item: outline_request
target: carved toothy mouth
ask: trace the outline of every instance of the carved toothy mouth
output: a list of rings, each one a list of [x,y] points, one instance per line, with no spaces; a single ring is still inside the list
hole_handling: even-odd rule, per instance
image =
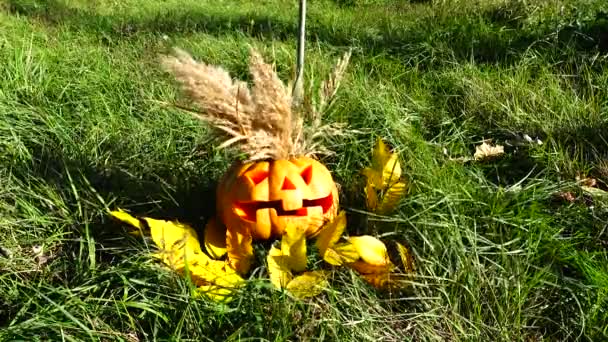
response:
[[[329,195],[321,198],[309,200],[303,200],[302,208],[291,210],[283,210],[282,200],[268,201],[244,202],[238,202],[234,204],[235,207],[234,212],[243,219],[249,221],[256,222],[256,212],[260,209],[275,209],[277,216],[294,216],[303,217],[308,216],[308,208],[315,207],[321,207],[324,215],[331,209],[333,202],[333,195],[331,192]]]

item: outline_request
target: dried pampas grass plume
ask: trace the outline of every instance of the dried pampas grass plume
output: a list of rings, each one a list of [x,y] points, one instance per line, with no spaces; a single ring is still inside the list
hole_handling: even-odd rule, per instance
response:
[[[308,109],[312,123],[306,126],[297,109],[292,107],[293,102],[290,91],[279,78],[271,65],[267,64],[254,48],[250,48],[249,70],[253,79],[253,85],[250,90],[246,82],[232,79],[227,71],[223,68],[195,61],[189,54],[182,50],[176,48],[174,56],[163,56],[161,61],[164,68],[174,75],[184,93],[195,108],[178,107],[190,112],[216,129],[223,141],[221,148],[235,146],[247,155],[247,161],[267,159],[286,159],[303,155],[309,156],[331,152],[317,141],[325,134],[344,134],[345,130],[337,124],[321,125],[321,113],[336,94],[350,56],[350,51],[340,60],[328,80],[323,82],[319,91],[319,106]]]

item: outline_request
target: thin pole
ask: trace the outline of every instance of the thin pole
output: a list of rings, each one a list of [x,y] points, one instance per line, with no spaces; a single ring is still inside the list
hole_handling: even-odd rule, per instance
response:
[[[303,85],[304,75],[304,67],[305,45],[305,32],[306,10],[306,0],[299,0],[299,32],[297,46],[296,74],[296,79],[293,92],[296,105],[300,105],[302,102],[304,89]]]

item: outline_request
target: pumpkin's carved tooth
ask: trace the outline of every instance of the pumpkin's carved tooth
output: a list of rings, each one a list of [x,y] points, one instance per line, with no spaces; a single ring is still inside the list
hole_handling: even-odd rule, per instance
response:
[[[289,197],[283,198],[280,202],[280,208],[284,211],[289,212],[297,210],[304,207],[302,198],[299,196],[291,196]],[[298,194],[299,195],[299,191]]]
[[[303,202],[303,206],[306,207],[312,207],[321,206],[323,211],[323,214],[325,214],[330,210],[333,205],[333,194],[331,193],[327,196],[322,198],[311,200],[304,200]]]

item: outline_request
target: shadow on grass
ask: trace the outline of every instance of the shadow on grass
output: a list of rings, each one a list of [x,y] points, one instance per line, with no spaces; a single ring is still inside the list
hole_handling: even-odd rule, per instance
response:
[[[608,51],[608,14],[599,12],[594,19],[578,24],[550,27],[536,30],[520,29],[529,13],[521,1],[518,7],[511,4],[483,10],[477,15],[440,18],[429,16],[423,19],[414,26],[391,28],[382,24],[375,27],[359,27],[350,23],[340,26],[326,24],[313,17],[309,18],[308,25],[309,40],[330,44],[334,46],[357,46],[367,55],[385,54],[402,60],[407,65],[414,65],[419,68],[429,68],[450,60],[468,61],[473,60],[477,63],[486,64],[500,63],[509,65],[519,60],[522,54],[531,48],[538,51],[548,50],[548,53],[561,53],[561,46],[580,51],[598,50],[602,52]],[[297,35],[297,23],[270,16],[254,14],[234,15],[227,13],[209,13],[201,9],[184,10],[180,8],[171,9],[164,14],[142,18],[116,15],[103,15],[67,6],[56,0],[41,1],[37,0],[21,1],[9,0],[9,11],[23,15],[37,18],[51,24],[64,25],[76,30],[84,29],[102,36],[104,41],[110,44],[113,40],[128,39],[142,33],[165,34],[183,34],[195,32],[203,32],[219,35],[238,31],[255,38],[279,40],[294,40]]]
[[[124,232],[125,225],[112,219],[108,215],[101,213],[102,204],[96,194],[108,203],[110,210],[125,209],[135,216],[147,216],[155,219],[178,220],[192,226],[201,238],[206,223],[215,213],[216,202],[215,197],[216,177],[209,171],[192,172],[187,170],[181,170],[168,163],[150,170],[142,165],[142,171],[133,174],[117,166],[102,167],[97,166],[85,157],[69,157],[57,152],[52,152],[50,148],[33,148],[32,153],[36,161],[33,165],[28,165],[26,170],[20,174],[43,180],[49,185],[59,190],[69,207],[70,212],[76,214],[82,209],[95,217],[83,217],[83,221],[89,221],[91,232],[99,243],[114,245],[122,243],[116,239],[116,233]],[[84,227],[76,227],[81,234]],[[80,193],[76,199],[75,192]]]

